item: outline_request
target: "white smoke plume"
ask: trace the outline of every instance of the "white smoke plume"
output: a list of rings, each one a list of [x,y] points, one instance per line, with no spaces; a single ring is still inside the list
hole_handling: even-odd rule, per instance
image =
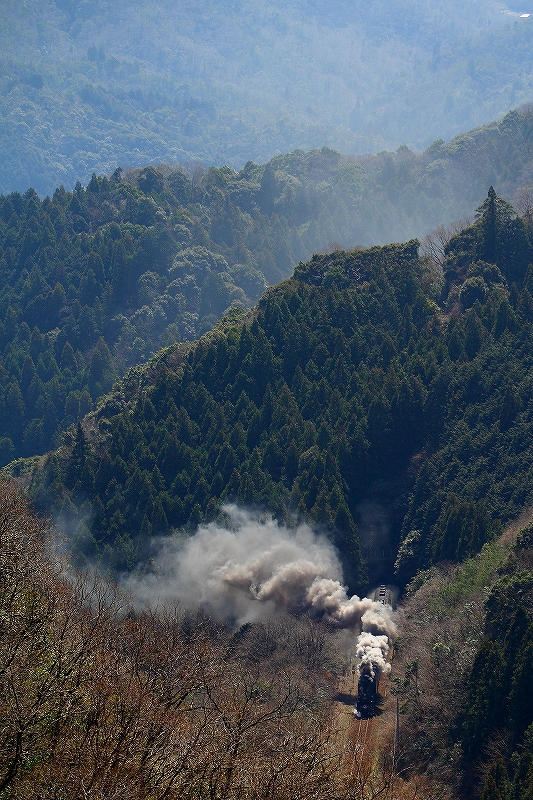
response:
[[[123,583],[140,603],[151,605],[175,601],[188,610],[203,608],[218,621],[239,625],[279,613],[311,613],[338,627],[362,630],[365,644],[371,636],[378,644],[362,656],[366,659],[373,658],[378,650],[384,665],[388,638],[396,632],[389,610],[368,598],[349,597],[342,583],[342,570],[334,548],[327,539],[314,533],[309,526],[303,524],[291,531],[273,519],[258,516],[232,505],[223,508],[227,521],[226,527],[213,522],[200,527],[195,535],[188,539],[166,538],[157,542],[153,569],[149,574],[130,576]]]
[[[356,655],[360,660],[359,669],[360,672],[367,671],[374,677],[389,673],[391,669],[390,663],[386,660],[389,649],[389,640],[387,634],[377,635],[367,632],[363,632],[358,636]]]

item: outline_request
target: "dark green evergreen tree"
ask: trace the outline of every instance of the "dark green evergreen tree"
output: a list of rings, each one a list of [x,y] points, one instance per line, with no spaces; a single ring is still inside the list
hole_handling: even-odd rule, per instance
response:
[[[522,640],[520,649],[517,654],[512,676],[511,689],[509,696],[509,723],[515,745],[522,739],[527,727],[533,723],[533,685],[531,679],[533,667],[533,626],[530,626],[527,633]]]
[[[483,789],[480,795],[480,800],[509,800],[510,794],[510,786],[506,768],[502,760],[498,759],[492,763],[486,777]]]
[[[479,649],[465,688],[465,700],[461,726],[461,741],[465,759],[477,759],[482,755],[484,746],[486,742],[500,721],[505,707],[505,688],[502,683],[504,674],[504,664],[499,645],[489,640],[485,640]]]

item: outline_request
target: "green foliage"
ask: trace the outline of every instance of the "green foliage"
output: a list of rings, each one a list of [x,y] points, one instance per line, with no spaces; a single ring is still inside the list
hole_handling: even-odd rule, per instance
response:
[[[406,750],[405,764],[442,780],[457,798],[526,798],[531,785],[533,702],[531,698],[531,669],[533,628],[530,598],[524,588],[529,586],[531,576],[525,568],[530,562],[530,552],[516,548],[513,539],[514,525],[497,541],[484,546],[479,554],[459,565],[441,564],[419,574],[409,587],[409,594],[404,601],[402,630],[396,644],[394,678],[400,699],[402,739]],[[417,665],[415,691],[410,680],[413,662]]]
[[[511,205],[497,195],[491,185],[486,201],[477,210],[477,221],[473,227],[452,238],[446,248],[448,273],[449,280],[452,268],[458,275],[462,275],[467,267],[472,277],[463,284],[460,295],[466,309],[477,301],[483,304],[486,292],[484,277],[486,275],[490,283],[500,282],[497,276],[492,277],[489,265],[497,265],[510,286],[514,282],[521,284],[525,277],[528,265],[533,257],[529,237],[529,224],[528,219],[519,218]]]
[[[510,786],[506,768],[501,759],[492,762],[484,784],[483,790],[480,796],[480,800],[507,800],[509,797]]]
[[[461,727],[461,741],[464,754],[467,759],[477,759],[483,753],[483,746],[501,720],[504,709],[504,698],[501,683],[503,672],[503,662],[499,645],[489,640],[485,640],[479,648],[467,682],[464,701],[466,709],[463,716]]]
[[[483,504],[476,504],[463,501],[454,494],[450,494],[443,506],[440,514],[430,534],[433,545],[433,559],[435,563],[442,560],[454,560],[459,561],[478,552],[482,545],[494,538],[496,534],[501,532],[501,524],[492,520]]]
[[[501,637],[504,635],[508,622],[512,617],[518,603],[525,611],[531,613],[533,609],[533,573],[524,570],[512,575],[506,575],[501,578],[492,586],[486,602],[487,610],[487,623],[493,631]]]
[[[493,762],[487,774],[481,797],[523,798],[528,796],[527,789],[531,776],[530,727],[533,723],[533,702],[530,677],[533,666],[533,625],[525,613],[519,618],[516,613],[506,639],[503,653],[498,642],[485,640],[478,650],[468,682],[466,695],[461,716],[462,744],[467,775],[472,773],[472,769],[482,756],[489,741],[505,727],[511,749],[506,754],[506,764],[500,759]],[[511,781],[508,775],[508,767],[511,774]]]
[[[102,558],[127,563],[123,538],[130,535],[140,559],[149,532],[166,533],[171,527],[193,529],[200,521],[211,518],[226,499],[268,508],[289,521],[296,511],[328,534],[342,555],[346,578],[352,586],[363,585],[365,577],[356,526],[357,508],[365,496],[367,483],[401,474],[423,441],[425,389],[419,377],[406,371],[411,355],[402,346],[398,322],[402,310],[422,342],[430,333],[433,311],[421,293],[417,241],[348,255],[343,290],[328,278],[331,256],[315,257],[308,267],[299,266],[296,278],[266,292],[256,313],[239,322],[229,318],[189,349],[178,345],[163,352],[149,369],[152,376],[138,395],[133,373],[99,407],[96,415],[106,439],[98,449],[87,452],[87,440],[80,433],[64,448],[58,461],[51,457],[33,484],[33,495],[41,507],[51,502],[59,512],[68,497],[78,510],[72,524],[77,531],[82,523],[81,505],[89,500],[96,516],[91,530]],[[203,269],[207,271],[209,254],[202,251]],[[98,365],[107,363],[100,345]],[[183,269],[185,254],[173,274]],[[341,266],[343,254],[334,255]]]
[[[126,535],[133,537],[135,557],[142,557],[144,539],[135,533],[141,529],[162,532],[183,527],[191,531],[201,521],[212,518],[226,499],[267,508],[288,521],[296,512],[325,529],[340,548],[350,585],[361,585],[365,575],[356,528],[361,502],[379,500],[389,516],[392,548],[400,544],[396,568],[402,583],[441,560],[459,561],[472,556],[501,532],[501,524],[533,500],[533,481],[529,468],[533,446],[529,291],[519,285],[509,293],[505,277],[514,256],[500,227],[496,239],[499,264],[483,262],[475,245],[483,215],[450,246],[448,261],[455,264],[458,247],[464,255],[456,281],[480,277],[486,287],[484,297],[462,314],[449,293],[441,310],[427,296],[427,263],[418,258],[418,241],[348,252],[337,250],[297,264],[294,278],[267,291],[253,315],[229,318],[195,345],[168,347],[145,371],[133,371],[98,408],[99,444],[91,453],[80,490],[68,484],[74,439],[35,476],[32,490],[39,506],[60,510],[67,495],[74,492],[74,506],[87,502],[99,508],[92,533],[101,557]],[[202,302],[193,290],[205,275],[224,281],[230,254],[189,242],[170,263],[169,278],[189,303]],[[111,362],[101,343],[96,347],[89,374],[94,387]],[[142,273],[141,291],[146,299],[169,279],[154,270]],[[231,171],[211,172],[209,180],[219,185],[230,178]],[[24,410],[15,384],[11,384],[12,406]],[[36,353],[41,339],[35,333],[27,346]],[[71,363],[72,353],[64,346],[61,364]],[[39,361],[38,374],[54,367]],[[31,375],[31,365],[24,366],[26,383]],[[118,241],[120,225],[112,223]]]
[[[5,372],[0,393],[0,435],[3,464],[14,458],[43,452],[59,444],[61,431],[87,413],[129,365],[146,360],[157,348],[192,339],[212,328],[219,316],[233,306],[247,308],[269,284],[288,274],[294,260],[331,236],[350,236],[331,227],[336,211],[330,197],[319,193],[325,181],[334,185],[345,167],[339,155],[325,148],[311,153],[298,152],[274,159],[267,168],[273,176],[273,212],[260,214],[264,168],[249,164],[239,174],[229,168],[194,171],[146,168],[125,174],[118,169],[110,180],[93,175],[86,190],[79,183],[72,194],[60,188],[42,202],[33,190],[0,198],[0,266],[3,278],[0,300],[4,320],[0,328],[0,365]],[[374,269],[377,295],[402,327],[398,343],[385,331],[380,347],[382,368],[387,366],[431,312],[420,285],[403,282],[394,265],[408,266],[417,260],[417,242],[406,245],[351,253],[345,267],[340,250],[309,264],[307,280],[315,284],[323,279],[311,274],[316,267],[324,270],[324,286],[339,292]],[[298,218],[283,188],[292,176],[306,186],[308,197],[317,192],[305,219],[318,221],[313,231]],[[381,441],[375,441],[375,455],[383,460],[392,432],[385,418],[397,409],[386,409],[377,398],[370,420]],[[404,384],[398,396],[404,436],[421,401],[420,388]],[[509,326],[513,313],[502,307],[495,325],[498,334]],[[347,354],[335,363],[346,380]],[[466,346],[473,352],[479,344],[475,329]],[[350,202],[359,203],[359,182]],[[377,268],[381,258],[384,274]]]
[[[455,568],[448,580],[441,586],[435,590],[428,603],[434,613],[443,616],[452,609],[462,608],[464,603],[470,599],[474,593],[483,591],[495,581],[494,577],[505,562],[508,554],[497,541],[484,546],[479,554],[466,560]]]
[[[518,551],[522,550],[533,549],[533,524],[530,524],[525,527],[521,529],[517,537],[516,542],[516,547]]]
[[[161,347],[192,339],[211,328],[229,307],[245,308],[258,299],[267,284],[289,273],[293,250],[302,255],[309,243],[301,240],[295,230],[282,225],[277,215],[260,215],[255,200],[260,181],[250,182],[249,170],[239,174],[230,169],[190,172],[149,167],[126,174],[117,170],[111,180],[93,175],[86,190],[78,183],[72,194],[60,188],[42,202],[33,190],[0,198],[0,269],[2,273],[0,343],[0,367],[3,379],[0,391],[0,455],[4,464],[18,456],[44,452],[59,444],[61,432],[89,412],[127,367],[146,359]],[[239,232],[229,238],[217,236],[221,226]],[[240,191],[246,185],[247,211],[240,209]],[[302,153],[301,168],[307,161]]]
[[[529,800],[533,795],[533,725],[530,725],[524,737],[524,744],[520,751],[516,751],[513,755],[514,767],[514,774],[511,787],[511,796],[512,800]]]

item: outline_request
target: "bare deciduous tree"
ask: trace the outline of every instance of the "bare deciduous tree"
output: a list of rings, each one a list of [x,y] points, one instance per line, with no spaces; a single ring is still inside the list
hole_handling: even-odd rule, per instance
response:
[[[473,220],[469,217],[465,217],[447,226],[440,225],[422,240],[420,250],[422,255],[428,256],[431,260],[440,270],[444,269],[446,257],[446,246],[453,236],[459,233],[465,228],[471,225]]]
[[[518,188],[513,199],[513,204],[519,213],[524,217],[528,224],[531,223],[533,215],[533,188],[526,186]]]
[[[332,731],[328,703],[330,680],[324,670],[314,677],[314,668],[324,660],[325,640],[312,621],[294,623],[298,634],[292,643],[287,620],[262,631],[273,646],[260,653],[255,650],[253,625],[247,643],[201,617],[188,620],[178,608],[136,615],[128,612],[128,601],[94,575],[71,576],[46,542],[46,526],[29,511],[27,504],[12,484],[0,485],[0,714],[5,723],[0,734],[0,788],[19,798],[71,796],[91,798],[230,798],[325,797],[334,780],[337,758],[330,744]]]

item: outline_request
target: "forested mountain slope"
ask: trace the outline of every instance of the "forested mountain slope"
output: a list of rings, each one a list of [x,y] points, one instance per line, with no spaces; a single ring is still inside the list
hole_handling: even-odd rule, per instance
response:
[[[89,785],[109,795],[119,784],[122,797],[182,797],[211,781],[242,793],[245,786],[256,798],[307,790],[315,797],[367,800],[376,785],[353,781],[353,755],[346,765],[343,732],[336,729],[328,698],[335,685],[331,674],[343,667],[332,630],[321,622],[291,617],[245,625],[233,634],[200,615],[194,618],[175,608],[134,614],[128,599],[112,592],[109,584],[66,573],[57,549],[47,546],[45,524],[31,513],[13,484],[1,483],[0,540],[4,574],[0,603],[5,634],[0,649],[1,663],[9,666],[8,688],[0,698],[5,723],[0,734],[0,779],[13,797],[32,797],[38,787],[43,797],[55,796],[59,788],[78,794]],[[447,797],[528,800],[533,778],[533,706],[531,699],[533,580],[533,535],[530,511],[510,529],[483,548],[481,554],[456,567],[446,563],[416,577],[399,612],[390,693],[399,699],[400,733],[392,768],[387,756],[392,738],[383,742],[376,783],[396,800],[421,795],[429,799]],[[271,777],[265,789],[264,771]],[[282,739],[284,747],[270,745]]]
[[[2,375],[0,429],[3,462],[20,453],[30,454],[49,449],[57,433],[91,409],[98,396],[110,389],[116,376],[128,365],[138,363],[164,344],[194,338],[211,327],[233,301],[245,307],[258,298],[265,286],[265,273],[271,283],[284,273],[274,267],[273,249],[282,268],[288,271],[291,257],[278,250],[291,250],[287,235],[276,235],[281,223],[264,216],[255,227],[259,240],[248,251],[246,236],[227,244],[214,228],[243,217],[237,205],[227,210],[217,202],[216,177],[205,183],[201,206],[193,192],[191,180],[181,171],[167,172],[166,183],[160,174],[147,168],[131,182],[121,181],[119,172],[112,180],[93,178],[86,191],[78,184],[73,194],[60,189],[42,202],[33,191],[0,198],[0,234]]]
[[[258,310],[242,322],[230,317],[196,345],[167,349],[148,367],[130,371],[120,389],[102,404],[90,428],[99,434],[91,445],[81,426],[70,444],[49,459],[33,485],[34,498],[41,507],[49,505],[73,528],[79,552],[106,557],[119,569],[135,565],[150,535],[183,526],[190,529],[202,519],[214,515],[224,497],[271,509],[281,517],[297,510],[330,529],[355,584],[364,579],[354,519],[356,506],[364,496],[361,478],[394,477],[408,462],[411,449],[410,432],[420,429],[423,388],[417,377],[388,367],[401,341],[424,329],[434,312],[421,291],[416,241],[406,245],[363,251],[348,258],[343,252],[319,258],[299,267],[295,278],[265,293]],[[404,416],[407,436],[393,460],[386,449],[394,433],[383,430],[383,418],[392,404]]]
[[[51,193],[59,182],[71,189],[77,180],[87,183],[93,171],[110,174],[117,167],[200,160],[208,164],[228,163],[239,170],[248,160],[265,161],[281,151],[326,146],[352,153],[375,152],[405,144],[421,150],[437,138],[450,138],[460,131],[484,123],[533,98],[531,61],[533,20],[519,15],[533,10],[530,0],[522,0],[519,9],[494,2],[445,0],[437,5],[426,0],[331,2],[324,0],[271,0],[267,5],[250,0],[205,0],[193,4],[166,0],[108,2],[77,0],[5,0],[0,31],[0,192],[35,188],[39,194]]]
[[[72,193],[57,188],[52,197],[41,201],[33,190],[0,197],[1,338],[3,379],[0,395],[0,450],[3,463],[18,455],[29,455],[50,449],[59,433],[90,410],[97,399],[127,367],[145,360],[163,345],[194,339],[210,328],[232,304],[245,309],[258,299],[265,287],[290,274],[295,262],[335,238],[351,236],[346,210],[339,226],[336,214],[343,195],[354,204],[360,193],[359,176],[348,172],[347,187],[331,210],[316,185],[325,180],[331,196],[345,167],[341,155],[329,150],[288,155],[283,164],[258,166],[251,164],[239,174],[228,168],[183,170],[145,168],[124,175],[118,169],[110,179],[93,176],[86,190],[78,183]]]
[[[239,173],[229,168],[145,168],[124,173],[118,169],[109,178],[93,176],[86,189],[78,183],[72,193],[60,188],[42,201],[33,190],[0,197],[0,269],[2,274],[0,340],[3,381],[0,393],[0,462],[47,451],[58,443],[61,431],[93,408],[95,402],[129,366],[143,362],[160,347],[200,337],[232,304],[245,309],[258,300],[265,286],[290,275],[296,262],[317,251],[371,244],[411,232],[419,233],[476,207],[494,174],[499,177],[505,197],[516,197],[523,211],[531,209],[530,177],[532,114],[530,108],[508,114],[502,121],[458,137],[449,144],[437,143],[418,157],[405,148],[356,162],[327,148],[278,156],[265,165],[248,164]]]
[[[341,552],[350,585],[362,587],[366,579],[361,547],[371,547],[362,524],[360,538],[356,526],[367,503],[379,504],[390,528],[387,546],[394,550],[402,538],[397,565],[398,580],[405,582],[419,569],[444,559],[458,560],[474,553],[497,532],[501,521],[515,516],[533,497],[530,469],[533,429],[531,419],[531,329],[533,309],[530,263],[533,259],[529,218],[520,218],[491,190],[475,224],[449,242],[444,284],[427,260],[419,260],[417,241],[347,254],[339,251],[298,264],[293,278],[266,292],[256,311],[241,320],[230,316],[196,345],[170,347],[147,367],[131,370],[125,380],[34,474],[31,491],[39,507],[54,510],[72,533],[76,553],[102,559],[117,569],[131,568],[143,557],[149,536],[178,529],[192,530],[201,520],[212,518],[225,498],[271,510],[281,518],[297,513],[326,528]]]

